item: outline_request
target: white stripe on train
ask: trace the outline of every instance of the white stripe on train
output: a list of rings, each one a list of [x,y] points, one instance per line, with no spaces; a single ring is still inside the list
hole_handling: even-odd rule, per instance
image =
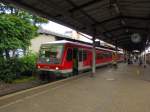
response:
[[[57,71],[63,73],[68,73],[72,72],[72,69],[59,70],[53,69],[45,69],[41,68],[38,70],[45,71],[53,71],[51,72]],[[86,69],[90,69],[92,67],[88,65],[88,66],[78,68],[80,72],[81,71],[86,70]],[[111,62],[107,62],[105,63],[97,64],[96,67],[100,67],[106,65],[113,63]]]

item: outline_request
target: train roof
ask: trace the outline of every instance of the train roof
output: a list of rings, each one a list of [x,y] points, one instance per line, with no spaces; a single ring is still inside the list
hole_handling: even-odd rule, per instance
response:
[[[88,44],[77,42],[70,41],[66,40],[57,40],[59,41],[47,42],[42,44],[42,45],[47,44],[65,44],[70,43],[71,44],[84,46],[92,48],[92,44],[88,43]],[[96,47],[96,49],[104,50],[114,52],[116,51],[108,48],[103,48],[100,46],[101,47]]]
[[[43,43],[44,44],[62,44],[69,43],[73,43],[73,42],[65,40],[57,40],[59,41],[55,41]]]

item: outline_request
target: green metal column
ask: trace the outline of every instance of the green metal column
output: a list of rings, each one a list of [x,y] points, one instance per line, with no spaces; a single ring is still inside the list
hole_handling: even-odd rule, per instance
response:
[[[117,43],[118,44],[116,39],[115,43],[115,47],[116,53],[116,55],[118,51],[118,47]]]
[[[116,68],[117,67],[117,63],[118,55],[118,43],[116,39],[115,44],[116,55],[115,64]]]
[[[95,36],[94,34],[92,41],[93,39],[93,43],[92,54],[92,75],[93,77],[96,71],[96,55],[95,42]]]
[[[146,66],[146,50],[145,48],[144,55],[144,69]]]

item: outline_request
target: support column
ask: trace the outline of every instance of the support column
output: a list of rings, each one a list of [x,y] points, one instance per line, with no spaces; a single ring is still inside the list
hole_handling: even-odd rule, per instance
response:
[[[124,50],[124,61],[126,64],[127,60],[127,52],[128,51]]]
[[[92,54],[92,76],[94,76],[96,71],[96,55],[95,42],[95,33],[94,33],[93,37],[92,41],[93,39],[93,43]]]
[[[146,50],[145,48],[144,55],[144,68],[146,68]]]
[[[117,64],[118,54],[118,50],[117,39],[115,43],[116,44],[115,47],[116,52],[115,55],[115,65],[117,68]]]
[[[117,55],[118,48],[117,43],[117,39],[115,42],[115,47],[116,53]]]

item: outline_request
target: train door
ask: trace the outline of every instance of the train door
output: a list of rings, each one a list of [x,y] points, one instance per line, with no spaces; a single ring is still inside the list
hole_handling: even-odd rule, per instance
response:
[[[77,75],[78,73],[78,48],[73,48],[73,72],[72,70],[73,74],[73,75]]]
[[[78,57],[78,66],[79,70],[83,70],[83,49],[79,49],[78,52],[79,52]]]

